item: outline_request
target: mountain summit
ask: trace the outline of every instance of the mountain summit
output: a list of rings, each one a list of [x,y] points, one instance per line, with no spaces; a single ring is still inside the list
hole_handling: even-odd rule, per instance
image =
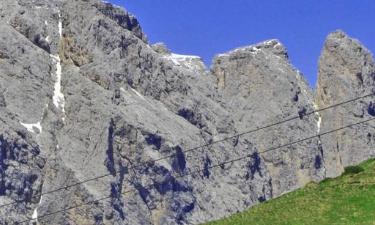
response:
[[[45,225],[58,224],[84,225],[101,224],[196,224],[223,217],[304,186],[306,183],[340,175],[345,167],[375,156],[375,133],[371,122],[324,135],[319,134],[375,117],[375,101],[373,96],[328,109],[331,105],[374,92],[375,72],[374,60],[367,49],[341,31],[336,31],[328,36],[320,58],[318,85],[315,92],[306,84],[302,74],[290,64],[286,48],[275,39],[217,55],[210,70],[206,69],[200,57],[179,55],[171,52],[162,44],[150,45],[136,18],[125,10],[98,0],[2,0],[0,4],[0,179],[0,224],[18,224],[25,223]],[[296,141],[316,135],[300,143]],[[308,113],[318,109],[326,109],[320,112]],[[291,117],[296,119],[281,123]]]

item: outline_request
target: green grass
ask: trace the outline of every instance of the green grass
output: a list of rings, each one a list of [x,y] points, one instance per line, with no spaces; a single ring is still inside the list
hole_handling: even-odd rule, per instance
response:
[[[359,165],[346,168],[344,174],[340,177],[333,179],[327,179],[318,184],[311,183],[300,189],[277,198],[255,206],[246,211],[221,220],[208,223],[207,225],[375,225],[375,160],[369,160]]]

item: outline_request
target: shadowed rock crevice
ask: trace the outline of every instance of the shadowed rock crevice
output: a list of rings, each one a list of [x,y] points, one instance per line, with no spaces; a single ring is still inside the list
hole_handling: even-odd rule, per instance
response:
[[[187,192],[191,190],[192,189],[188,187],[184,181],[180,181],[178,180],[174,177],[168,174],[167,174],[159,181],[154,181],[154,187],[160,194],[164,195],[168,193],[169,192]]]
[[[315,158],[314,167],[316,167],[314,168],[318,170],[319,169],[322,167],[322,159],[320,155],[317,155]]]
[[[181,109],[177,111],[179,112],[177,114],[185,119],[193,125],[199,127],[197,128],[202,128],[205,126],[202,121],[202,118],[200,114],[197,114],[197,111],[192,109],[184,108]]]
[[[105,161],[105,164],[108,170],[111,174],[112,176],[116,176],[115,162],[114,155],[114,136],[115,124],[113,119],[112,118],[109,124],[108,131],[107,143],[108,143],[106,154],[107,152],[107,157]]]
[[[134,146],[137,142],[137,134],[133,132],[135,130],[132,126],[124,124],[120,118],[116,117],[117,118],[111,118],[108,128],[107,147],[105,164],[108,170],[113,177],[113,180],[110,184],[111,190],[110,194],[111,200],[111,204],[113,208],[117,213],[115,214],[122,220],[126,220],[126,213],[124,209],[123,188],[125,184],[125,178],[126,177],[133,179],[134,176],[137,176],[137,171],[135,171],[131,162],[129,154],[128,156],[123,153],[129,153],[134,154]],[[133,176],[130,176],[129,171],[130,169],[134,172]],[[128,182],[127,185],[131,185]],[[133,185],[135,183],[130,183]]]
[[[148,134],[146,137],[146,141],[148,145],[152,145],[157,150],[159,150],[160,149],[162,144],[162,140],[160,136],[156,134]]]
[[[375,103],[374,105],[372,101],[371,101],[368,107],[367,111],[369,115],[374,116],[375,116]]]
[[[173,149],[175,156],[172,163],[172,167],[174,170],[175,171],[179,173],[179,174],[183,174],[185,172],[186,168],[186,160],[185,155],[183,151],[180,146],[178,146]]]
[[[211,174],[210,169],[211,164],[212,162],[209,156],[207,154],[204,160],[203,169],[203,175],[205,178],[209,178]]]
[[[261,165],[261,158],[258,152],[255,152],[250,155],[250,157],[251,161],[248,163],[248,167],[249,169],[246,175],[246,179],[254,179],[255,172],[256,173],[258,173],[260,177],[263,177]]]

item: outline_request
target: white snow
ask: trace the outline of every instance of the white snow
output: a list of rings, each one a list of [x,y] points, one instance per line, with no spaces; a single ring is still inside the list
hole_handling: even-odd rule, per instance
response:
[[[51,55],[51,57],[56,67],[55,75],[55,79],[53,100],[54,105],[64,113],[65,111],[65,99],[63,94],[61,91],[61,78],[62,70],[60,57],[57,55]]]
[[[221,54],[218,54],[217,57],[225,57],[230,55],[226,53],[225,53]]]
[[[171,56],[172,58],[179,59],[184,59],[182,60],[191,59],[200,59],[200,58],[199,56],[191,55],[184,55],[172,53]]]
[[[20,124],[26,128],[29,132],[34,133],[40,133],[38,134],[42,133],[42,127],[40,122],[33,124],[29,124],[20,122]]]
[[[199,56],[189,55],[183,55],[172,53],[172,54],[164,56],[164,58],[166,58],[170,60],[176,65],[180,66],[183,63],[190,62],[195,59],[198,59],[199,61],[200,57]]]
[[[38,218],[37,208],[35,208],[32,215],[32,219],[35,220],[36,223]]]
[[[110,4],[114,7],[122,9],[122,7],[114,4],[108,1],[102,0],[102,3],[109,4]]]
[[[59,17],[58,26],[60,38],[62,37],[63,30],[61,16],[60,11],[59,13]]]
[[[169,54],[162,57],[173,62],[176,66],[183,67],[186,69],[190,70],[197,71],[205,70],[205,66],[199,56],[191,55],[183,55],[173,53]]]
[[[43,116],[42,114],[40,121],[36,123],[26,123],[20,122],[20,124],[26,128],[29,132],[34,133],[41,134],[43,129],[41,123],[42,120],[43,122]],[[44,110],[42,111],[44,111],[48,108],[48,104],[46,104]],[[1,145],[1,141],[0,143]]]
[[[38,223],[38,209],[42,202],[42,195],[41,197],[37,207],[34,209],[32,216],[32,220],[37,223]]]
[[[319,113],[317,113],[319,116],[317,124],[317,129],[318,133],[320,133],[321,123],[322,119]]]
[[[62,73],[61,60],[59,55],[55,55],[50,55],[50,56],[56,67],[55,75],[54,73],[53,76],[55,76],[54,92],[53,99],[53,103],[55,107],[59,109],[65,114],[65,98],[61,90],[61,77]],[[58,26],[60,38],[62,37],[62,24],[61,15],[59,11],[59,19]],[[65,120],[64,114],[63,116],[62,120]]]
[[[317,127],[317,133],[320,133],[322,119],[320,114],[319,112],[315,112],[315,115],[318,116]],[[313,105],[315,110],[319,110],[318,106],[314,103]]]
[[[255,55],[261,51],[261,46],[266,45],[270,45],[274,43],[274,42],[278,42],[272,47],[275,48],[282,45],[281,44],[277,39],[273,39],[266,41],[255,44],[248,46],[240,47],[230,51],[226,53],[216,55],[218,56],[216,57],[225,57],[230,55],[234,53],[236,53],[242,51],[249,51],[253,54]]]
[[[319,134],[321,130],[321,124],[322,120],[321,116],[319,112],[315,112],[315,114],[318,118],[317,123],[317,133]],[[301,84],[305,82],[302,79],[302,75],[300,71],[298,70],[297,69],[296,78]],[[305,95],[309,100],[310,98],[306,96],[310,96],[305,88],[307,86],[303,85],[300,85],[303,95]],[[311,104],[312,103],[315,110],[315,111],[319,110],[319,109],[318,105],[314,102],[310,100]]]
[[[231,54],[243,51],[249,51],[253,54],[255,55],[262,50],[256,46],[258,45],[252,45],[250,46],[249,46],[237,48],[233,50],[228,52],[229,53],[218,54],[217,57],[223,57],[231,55]]]
[[[253,46],[249,46],[251,47],[247,47],[240,49],[242,48],[235,49],[234,52],[236,52],[244,50],[250,50],[252,54],[257,54],[260,50],[261,52],[261,49],[257,47]]]

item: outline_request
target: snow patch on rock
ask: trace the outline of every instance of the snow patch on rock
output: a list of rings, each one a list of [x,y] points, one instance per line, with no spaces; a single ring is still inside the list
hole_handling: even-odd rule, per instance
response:
[[[269,40],[252,45],[248,46],[240,47],[223,54],[218,54],[217,57],[225,57],[230,55],[234,53],[243,52],[250,52],[250,53],[255,55],[259,53],[262,49],[262,46],[271,46],[274,48],[275,48],[283,45],[276,39],[272,39],[270,40]]]
[[[321,126],[322,118],[319,112],[315,112],[315,114],[318,118],[317,123],[317,132],[319,135],[321,128]],[[319,106],[318,108],[317,104],[314,103],[313,105],[315,110],[319,110]]]
[[[42,129],[41,122],[38,122],[33,124],[29,124],[20,122],[21,125],[25,127],[28,131],[32,133],[36,133],[38,134],[42,133]]]
[[[237,48],[227,53],[219,54],[218,53],[217,57],[225,57],[235,53],[247,51],[255,55],[262,50],[259,47],[252,45],[250,46],[249,46]]]
[[[33,221],[37,223],[38,222],[37,218],[38,220],[38,215],[37,208],[35,208],[32,215],[32,220],[35,220]]]
[[[58,54],[56,55],[50,55],[53,62],[56,68],[56,72],[52,75],[55,76],[54,92],[53,99],[53,104],[54,104],[56,108],[60,109],[62,111],[63,115],[62,119],[65,120],[65,98],[61,90],[61,83],[62,69],[60,56]],[[58,27],[60,38],[62,37],[62,24],[61,15],[59,11],[59,18]]]
[[[64,108],[65,102],[63,93],[61,91],[61,76],[62,72],[61,63],[60,57],[57,55],[51,55],[51,57],[56,67],[56,70],[54,75],[56,80],[55,79],[54,90],[53,102],[55,106],[63,111],[64,111]]]
[[[302,74],[299,70],[296,70],[296,78],[301,85],[300,85],[302,93],[307,99],[308,101],[312,103],[315,111],[319,110],[319,108],[317,104],[310,98],[306,88],[307,88],[307,85],[302,85],[306,83],[303,81]],[[319,134],[321,130],[321,126],[322,120],[321,116],[319,112],[315,112],[315,116],[318,118],[317,121],[317,134]]]
[[[180,65],[187,62],[190,62],[195,59],[201,60],[199,56],[189,55],[183,55],[172,53],[172,54],[164,56],[164,58],[166,58],[170,60],[176,65]]]
[[[42,195],[41,197],[37,207],[34,209],[32,216],[32,222],[36,222],[34,223],[38,224],[38,209],[42,202]]]
[[[163,58],[173,62],[174,65],[185,68],[186,69],[194,71],[203,71],[206,69],[205,66],[202,61],[201,57],[193,55],[183,55],[172,53],[170,54],[164,55]]]
[[[62,37],[63,30],[62,23],[61,14],[60,11],[58,15],[59,15],[58,27],[60,38]]]
[[[101,2],[105,4],[109,4],[116,8],[118,8],[122,9],[122,7],[118,5],[112,3],[108,1],[102,0]]]

